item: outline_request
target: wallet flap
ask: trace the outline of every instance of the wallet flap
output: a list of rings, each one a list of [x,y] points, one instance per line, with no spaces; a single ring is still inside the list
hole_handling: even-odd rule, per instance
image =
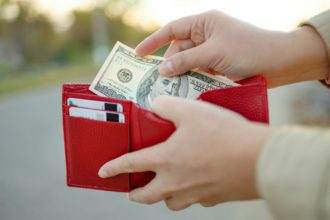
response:
[[[149,111],[142,108],[135,104],[132,105],[131,114],[131,151],[135,151],[140,150],[144,148],[149,147],[161,142],[165,141],[175,130],[174,125],[170,122],[160,118],[153,113]],[[144,186],[154,178],[155,174],[152,172],[145,172],[141,173],[130,173],[130,188],[133,189]]]
[[[248,119],[254,121],[258,122],[269,123],[268,97],[267,92],[267,86],[265,78],[261,76],[256,76],[243,80],[239,81],[240,86],[214,90],[206,92],[200,95],[199,100],[206,101],[211,103],[231,110],[241,114]]]

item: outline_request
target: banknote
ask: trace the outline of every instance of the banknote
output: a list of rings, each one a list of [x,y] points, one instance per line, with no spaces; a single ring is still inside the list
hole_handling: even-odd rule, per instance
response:
[[[133,49],[119,42],[117,42],[113,49],[90,86],[90,90],[96,94],[102,96],[117,98],[122,99],[127,99],[135,102],[141,106],[149,109],[153,101],[157,96],[164,95],[168,95],[191,99],[196,99],[202,93],[206,91],[218,88],[224,88],[238,85],[225,77],[211,75],[207,73],[195,71],[191,71],[179,76],[169,78],[164,76],[159,73],[158,68],[159,64],[163,61],[162,57],[153,56],[139,57],[135,54]]]

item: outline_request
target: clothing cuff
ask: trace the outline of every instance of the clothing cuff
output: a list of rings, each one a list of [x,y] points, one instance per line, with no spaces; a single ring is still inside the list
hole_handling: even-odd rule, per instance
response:
[[[309,20],[301,23],[299,26],[302,26],[307,25],[313,28],[319,34],[326,46],[327,53],[328,57],[328,62],[330,66],[330,9],[320,14],[313,17]],[[330,85],[330,73],[328,73],[327,77],[329,77],[325,80],[322,80],[321,82],[329,87]]]
[[[259,193],[266,201],[270,210],[276,219],[288,220],[297,219],[303,220],[312,219],[330,219],[326,212],[330,208],[328,203],[330,191],[330,160],[330,130],[315,129],[311,129],[299,127],[281,127],[279,128],[273,128],[272,134],[269,138],[262,151],[257,166],[257,181]]]

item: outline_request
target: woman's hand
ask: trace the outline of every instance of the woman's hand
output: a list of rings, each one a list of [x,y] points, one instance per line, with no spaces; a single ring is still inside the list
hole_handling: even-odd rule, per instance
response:
[[[328,70],[327,58],[325,46],[316,32],[311,27],[303,27],[289,33],[264,30],[243,22],[218,11],[211,11],[198,15],[186,17],[170,23],[154,33],[137,46],[136,53],[142,56],[148,55],[168,43],[172,42],[165,55],[166,61],[160,66],[160,72],[165,75],[171,76],[184,73],[189,70],[197,68],[216,74],[221,74],[233,79],[241,79],[256,74],[263,73],[268,80],[268,85],[272,87],[295,82],[309,80],[317,80],[325,78]]]
[[[181,210],[195,203],[200,203],[205,206],[211,206],[225,201],[253,199],[258,198],[255,180],[255,168],[259,152],[269,133],[268,127],[248,121],[236,113],[202,102],[166,96],[155,99],[153,107],[154,112],[164,118],[174,122],[177,129],[173,135],[166,141],[155,146],[125,155],[107,163],[100,169],[99,176],[105,178],[124,173],[148,171],[154,171],[157,175],[149,184],[144,187],[131,192],[128,197],[134,201],[142,203],[151,204],[164,200],[169,208],[173,210]]]

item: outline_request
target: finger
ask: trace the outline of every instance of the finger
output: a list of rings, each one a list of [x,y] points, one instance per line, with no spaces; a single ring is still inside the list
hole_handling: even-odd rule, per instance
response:
[[[139,188],[134,190],[129,193],[129,199],[136,202],[146,204],[153,204],[165,199],[165,194],[163,191],[164,187],[162,181],[161,182],[157,176],[151,181],[151,182],[142,188]]]
[[[201,206],[206,207],[212,207],[217,205],[219,203],[213,202],[204,202],[200,203]]]
[[[166,205],[170,210],[175,211],[179,211],[187,208],[193,204],[195,203],[195,201],[187,195],[180,195],[178,196],[173,196],[170,198],[165,200]]]
[[[131,153],[126,154],[120,157],[106,163],[100,168],[98,175],[102,178],[106,178],[114,176],[123,173],[141,172],[148,171],[154,171],[158,166],[161,156],[159,156],[161,147],[162,143],[155,146]]]
[[[163,118],[173,122],[176,126],[176,127],[180,126],[181,122],[187,120],[189,120],[190,115],[186,114],[192,111],[196,105],[195,103],[190,100],[185,99],[171,96],[160,96],[153,100],[152,109],[154,113]]]
[[[157,97],[153,100],[151,108],[154,113],[159,116],[174,123],[177,128],[181,126],[181,123],[189,124],[190,123],[196,123],[196,120],[191,120],[191,116],[193,115],[195,119],[204,118],[206,114],[210,117],[232,118],[234,120],[241,120],[246,121],[246,119],[237,113],[219,106],[206,102],[195,100],[186,99],[178,97],[162,95]]]
[[[159,70],[161,74],[168,76],[172,76],[179,75],[185,73],[190,70],[197,68],[207,68],[212,60],[210,56],[209,48],[207,43],[204,43],[200,45],[184,51],[177,53],[172,56],[168,58],[159,66]]]
[[[193,24],[195,20],[195,16],[188,16],[175,21],[171,22],[152,34],[144,40],[136,47],[135,52],[140,56],[144,56],[150,54],[154,52],[166,44],[175,39],[186,39],[190,38],[191,32],[191,27]]]
[[[217,192],[218,188],[218,186],[213,186],[213,189],[210,189],[209,187],[209,192],[211,193],[211,197],[210,194],[206,194],[202,195],[202,198],[205,198],[199,201],[200,205],[204,206],[205,207],[212,207],[217,205],[221,203],[227,202],[226,197],[222,192],[215,193],[213,192]]]
[[[167,50],[164,55],[165,58],[167,58],[171,56],[176,53],[189,49],[195,46],[195,44],[192,40],[188,39],[184,40],[174,40],[171,44],[169,48]]]

